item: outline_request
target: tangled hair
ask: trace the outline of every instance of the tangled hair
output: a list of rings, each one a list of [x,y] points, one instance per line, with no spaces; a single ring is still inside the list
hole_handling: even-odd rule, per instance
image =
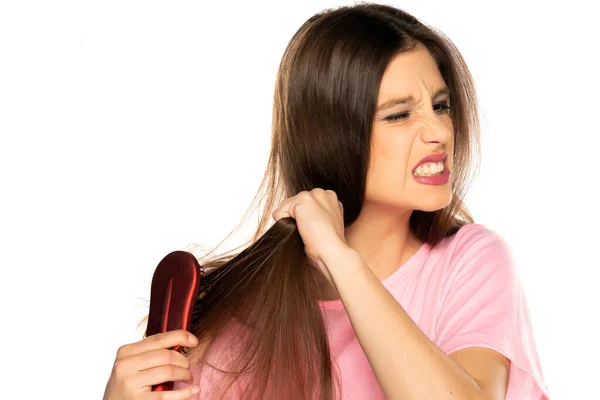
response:
[[[284,52],[277,74],[273,108],[272,145],[267,168],[259,189],[248,211],[261,207],[257,231],[248,243],[228,253],[201,259],[203,274],[200,294],[195,304],[192,331],[204,345],[189,350],[190,360],[217,375],[219,384],[208,398],[229,398],[230,390],[243,390],[244,399],[333,399],[339,396],[338,376],[331,358],[325,321],[319,301],[324,298],[322,273],[309,265],[295,221],[287,217],[272,224],[271,215],[275,207],[285,198],[316,188],[333,190],[344,205],[344,222],[347,227],[357,219],[364,198],[372,128],[383,72],[394,57],[422,45],[429,51],[450,91],[455,142],[453,160],[452,201],[448,206],[435,212],[415,211],[411,214],[410,228],[420,240],[435,245],[443,238],[453,234],[463,225],[473,221],[462,201],[471,176],[468,168],[479,145],[479,123],[474,85],[465,61],[451,41],[438,31],[405,12],[390,6],[366,3],[324,10],[309,18],[293,36]],[[209,348],[215,338],[228,338],[223,345],[230,357],[221,365],[209,362],[198,348]]]

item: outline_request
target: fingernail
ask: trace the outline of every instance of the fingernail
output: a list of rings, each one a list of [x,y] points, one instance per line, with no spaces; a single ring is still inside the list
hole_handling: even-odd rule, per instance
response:
[[[195,395],[199,393],[200,392],[200,388],[198,386],[194,386],[196,387],[193,387],[191,392],[192,392],[193,395]]]

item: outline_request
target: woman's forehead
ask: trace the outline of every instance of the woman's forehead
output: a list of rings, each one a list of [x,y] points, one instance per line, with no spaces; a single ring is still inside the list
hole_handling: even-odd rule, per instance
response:
[[[434,96],[438,91],[447,88],[435,60],[425,48],[419,48],[419,49],[401,53],[394,58],[389,64],[384,73],[380,86],[379,94],[380,104],[387,101],[392,98],[402,96],[413,96],[417,100],[428,92],[428,96]]]

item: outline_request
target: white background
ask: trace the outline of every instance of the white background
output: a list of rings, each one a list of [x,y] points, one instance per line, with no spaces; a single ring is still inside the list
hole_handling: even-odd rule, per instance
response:
[[[143,329],[135,327],[145,314],[152,272],[164,254],[196,242],[210,247],[233,229],[248,206],[262,177],[269,149],[273,86],[278,63],[289,38],[308,17],[324,8],[350,3],[333,1],[263,2],[49,1],[35,3],[21,0],[0,2],[0,298],[2,322],[2,398],[100,399],[118,346],[141,339]],[[515,255],[527,296],[543,370],[554,399],[600,398],[597,387],[600,290],[598,286],[598,169],[600,94],[597,56],[599,35],[594,6],[575,1],[552,5],[548,2],[404,1],[389,1],[448,34],[464,55],[475,79],[482,107],[483,165],[466,201],[477,220],[505,236]]]

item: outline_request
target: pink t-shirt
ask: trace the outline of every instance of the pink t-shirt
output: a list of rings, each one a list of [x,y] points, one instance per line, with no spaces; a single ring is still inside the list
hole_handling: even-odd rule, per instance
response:
[[[549,392],[544,380],[535,343],[525,296],[508,247],[499,235],[480,224],[469,224],[464,226],[454,235],[444,239],[436,247],[425,243],[403,266],[381,282],[402,306],[429,339],[447,354],[472,346],[485,347],[500,352],[512,362],[506,400],[545,400],[549,398]],[[320,302],[327,318],[332,356],[339,369],[342,391],[342,400],[377,400],[385,398],[365,355],[356,337],[341,300]],[[217,375],[212,368],[206,367],[201,370],[194,368],[193,372],[202,389],[200,395],[194,399],[209,399],[207,392]],[[226,349],[219,347],[218,338],[207,353],[207,359],[226,354]],[[176,383],[175,389],[185,387],[185,383]]]

